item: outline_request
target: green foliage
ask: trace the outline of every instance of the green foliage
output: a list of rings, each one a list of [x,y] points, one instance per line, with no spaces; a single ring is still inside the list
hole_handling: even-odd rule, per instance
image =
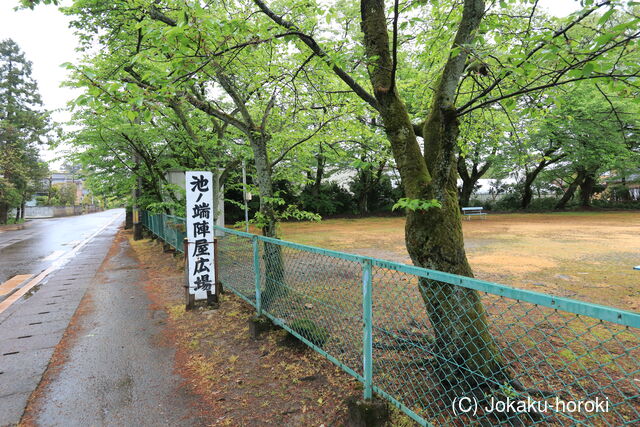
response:
[[[36,83],[31,76],[31,65],[14,41],[7,39],[0,42],[0,154],[0,205],[0,224],[7,222],[8,209],[26,202],[37,189],[40,181],[47,173],[47,166],[39,160],[38,144],[43,143],[48,130],[48,113],[41,110],[41,101]]]
[[[11,217],[12,218],[8,218],[7,224],[21,224],[25,222],[26,221],[22,218],[21,218],[17,220],[15,218]]]
[[[287,205],[285,209],[276,213],[276,217],[278,221],[286,220],[303,221],[321,221],[321,216],[315,213],[299,209],[296,205]],[[258,211],[250,221],[250,223],[254,224],[259,228],[263,228],[268,224],[268,220],[263,213]],[[282,202],[282,199],[273,198],[281,202]]]
[[[393,206],[392,210],[396,210],[398,208],[402,208],[414,211],[419,210],[427,210],[433,208],[441,208],[442,204],[438,200],[434,199],[428,200],[413,199],[407,198],[401,198]]]
[[[555,210],[555,207],[559,200],[558,198],[552,197],[542,197],[540,198],[534,198],[529,205],[526,210],[530,212],[547,212]]]
[[[77,188],[75,184],[70,182],[66,183],[62,183],[53,185],[49,190],[49,196],[47,200],[47,204],[51,206],[72,206],[76,204]]]
[[[622,201],[602,199],[596,199],[592,201],[592,206],[596,208],[609,209],[634,210],[640,210],[640,200]]]
[[[312,212],[316,213],[322,216],[348,214],[353,214],[356,210],[354,196],[334,182],[321,184],[317,195],[313,195],[311,187],[305,187],[299,197],[300,202],[303,209]]]
[[[229,168],[227,189],[238,183],[238,159],[253,159],[249,171],[254,193],[265,193],[251,204],[252,212],[262,208],[262,215],[272,215],[264,205],[273,207],[279,218],[303,218],[302,210],[327,215],[359,211],[363,213],[389,209],[402,194],[392,187],[385,171],[396,166],[378,113],[362,102],[333,73],[332,66],[342,67],[367,92],[369,72],[381,57],[364,53],[358,20],[361,13],[356,3],[344,2],[327,6],[295,0],[270,4],[278,15],[292,21],[300,32],[312,34],[327,56],[313,55],[296,35],[286,35],[249,0],[229,4],[168,1],[159,3],[114,3],[107,11],[99,0],[75,0],[64,11],[73,18],[73,25],[89,54],[80,64],[66,64],[75,73],[70,84],[84,91],[76,101],[74,121],[80,130],[66,135],[88,173],[87,183],[94,192],[127,199],[138,176],[142,181],[144,206],[178,211],[183,201],[164,181],[164,173],[171,168],[194,169]],[[632,163],[634,117],[638,111],[629,106],[638,95],[632,80],[638,70],[637,20],[627,7],[615,2],[606,7],[587,3],[582,11],[564,18],[551,17],[527,2],[490,3],[476,35],[464,47],[451,44],[462,15],[462,4],[445,1],[427,5],[423,2],[406,3],[399,20],[399,43],[396,84],[412,120],[423,121],[431,109],[433,91],[447,60],[464,54],[467,64],[458,84],[455,101],[460,121],[459,149],[467,172],[479,171],[497,177],[516,172],[521,177],[542,162],[562,155],[564,160],[545,167],[537,181],[566,187],[579,166],[597,173]],[[355,199],[325,184],[327,176],[356,169],[357,175],[350,187]],[[430,201],[401,200],[393,209],[428,210]],[[615,127],[627,129],[626,146],[620,143],[621,132],[613,132]],[[286,193],[278,194],[278,181],[287,181]],[[255,166],[260,159],[269,165],[259,173]],[[271,192],[263,181],[267,175],[274,184]],[[594,111],[607,112],[589,123]],[[584,19],[571,23],[592,7]],[[559,147],[548,155],[549,144]],[[314,182],[313,197],[307,189]]]
[[[500,211],[512,211],[517,210],[521,208],[521,191],[517,191],[512,188],[512,190],[508,192],[495,202],[495,210]]]
[[[298,209],[298,207],[294,205],[288,205],[284,211],[279,214],[279,218],[283,220],[313,221],[321,221],[321,216],[317,214],[310,212]]]
[[[295,331],[315,345],[322,348],[327,341],[329,340],[330,334],[325,328],[316,324],[313,320],[305,318],[300,318],[292,321],[289,325],[291,329]]]
[[[603,199],[611,201],[622,202],[631,201],[632,199],[630,189],[627,185],[617,184],[607,186],[603,193]]]
[[[393,188],[391,178],[380,170],[376,173],[368,173],[368,171],[360,171],[350,183],[350,190],[352,191],[359,213],[363,215],[374,212],[388,212],[393,209],[394,201],[402,197],[403,193],[401,188]]]

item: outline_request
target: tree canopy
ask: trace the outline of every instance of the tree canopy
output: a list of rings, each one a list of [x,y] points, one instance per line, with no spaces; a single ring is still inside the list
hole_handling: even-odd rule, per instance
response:
[[[17,44],[11,39],[0,41],[0,151],[2,155],[0,159],[0,224],[7,224],[9,208],[22,206],[35,191],[48,170],[46,165],[40,160],[38,145],[45,141],[44,137],[48,131],[48,113],[42,109],[42,105],[37,86],[31,75],[31,63],[27,60]]]

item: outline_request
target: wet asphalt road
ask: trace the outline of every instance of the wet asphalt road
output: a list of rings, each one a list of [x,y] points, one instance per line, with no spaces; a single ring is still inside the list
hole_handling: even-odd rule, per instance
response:
[[[124,218],[124,210],[114,210],[83,216],[34,221],[21,230],[3,231],[0,235],[0,275],[2,282],[17,275],[30,277],[21,283],[13,282],[18,288],[4,289],[0,298],[0,426],[14,425],[19,422],[30,396],[39,384],[53,354],[80,302],[102,263]]]
[[[144,287],[147,281],[146,271],[137,263],[125,234],[118,234],[124,219],[123,209],[83,216],[35,221],[23,229],[0,232],[0,283],[16,275],[50,273],[17,300],[0,296],[0,426],[14,426],[22,420],[28,425],[53,426],[198,426],[210,424],[200,412],[197,399],[186,391],[183,379],[174,372],[175,349],[163,339],[166,312],[151,304]],[[20,285],[26,290],[35,277]]]
[[[115,215],[124,215],[124,210],[117,209],[91,214],[71,217],[31,220],[26,223],[24,228],[20,230],[14,230],[0,231],[0,284],[14,276],[25,274],[36,274],[47,268],[66,252],[70,251],[76,245],[113,219]]]

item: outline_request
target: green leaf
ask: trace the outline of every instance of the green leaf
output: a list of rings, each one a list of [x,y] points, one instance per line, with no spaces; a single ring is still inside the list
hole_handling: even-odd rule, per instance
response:
[[[608,21],[612,14],[613,14],[614,10],[613,7],[603,14],[603,15],[598,21],[598,25],[602,25]]]
[[[594,41],[599,44],[606,44],[616,36],[616,33],[611,32],[607,32],[595,38]]]
[[[584,77],[588,77],[589,76],[593,73],[594,69],[594,64],[591,62],[589,62],[585,64],[585,65],[582,69],[582,74]]]
[[[134,121],[137,118],[138,114],[136,111],[132,110],[129,110],[125,112],[127,117],[130,121]]]
[[[431,208],[442,208],[441,202],[435,199],[427,200],[404,198],[402,198],[397,201],[392,208],[393,212],[394,211],[399,208],[404,208],[412,211],[423,210],[427,210]]]

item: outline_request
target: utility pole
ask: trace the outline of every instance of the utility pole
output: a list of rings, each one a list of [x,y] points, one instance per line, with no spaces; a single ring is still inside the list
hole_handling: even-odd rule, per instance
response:
[[[140,196],[141,192],[141,178],[139,174],[140,162],[140,157],[138,153],[134,150],[134,154],[136,179],[136,183],[132,191],[133,203],[133,236],[134,240],[140,240],[143,238],[142,233],[142,225],[140,219],[138,204],[138,200]]]
[[[133,236],[134,240],[140,240],[143,238],[142,231],[142,225],[140,221],[140,215],[138,201],[141,195],[142,179],[141,181],[140,166],[141,160],[139,152],[136,149],[135,145],[132,142],[132,146],[134,153],[134,160],[135,164],[134,169],[136,177],[136,182],[133,191],[133,204],[132,208],[133,224]],[[133,121],[134,125],[139,126],[141,122],[140,116],[137,107],[133,107],[137,114]]]
[[[245,220],[246,232],[249,232],[249,228],[248,207],[248,200],[250,200],[250,197],[248,191],[247,193],[246,172],[245,161],[243,158],[242,165],[242,170],[243,192],[243,198],[244,206]]]

